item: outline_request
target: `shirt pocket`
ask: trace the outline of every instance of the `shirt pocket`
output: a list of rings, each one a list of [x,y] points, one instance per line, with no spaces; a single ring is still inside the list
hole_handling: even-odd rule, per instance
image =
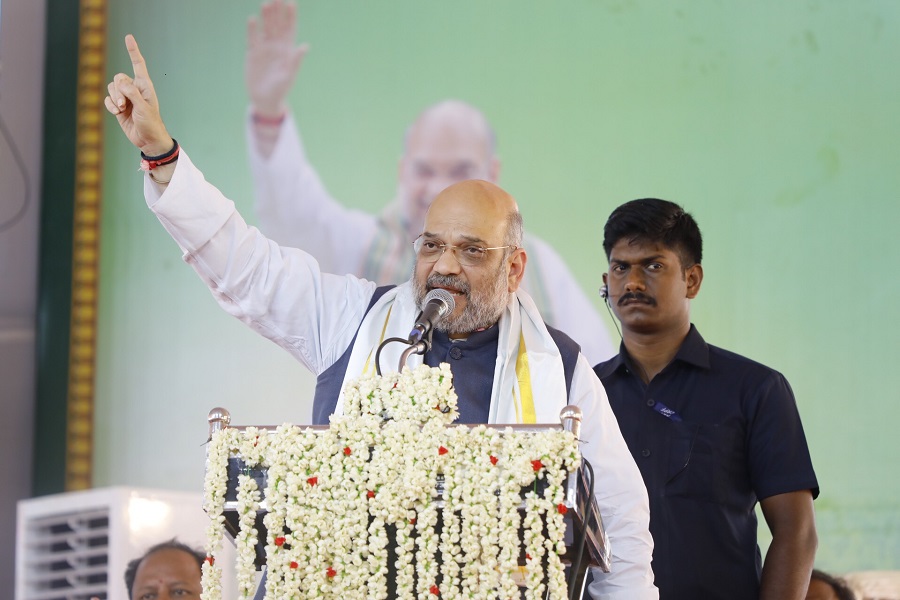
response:
[[[743,471],[741,459],[742,437],[738,428],[724,424],[701,424],[680,422],[672,424],[669,448],[667,479],[665,490],[667,496],[678,496],[719,503],[725,503],[735,488],[735,473]]]

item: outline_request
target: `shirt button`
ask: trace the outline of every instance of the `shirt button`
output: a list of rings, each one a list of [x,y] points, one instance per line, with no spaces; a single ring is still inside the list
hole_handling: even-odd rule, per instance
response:
[[[644,449],[641,451],[641,455],[646,458],[650,456],[651,452],[649,449]]]
[[[654,399],[648,399],[646,402],[647,406],[649,407],[653,407],[656,403]]]
[[[463,354],[462,350],[458,347],[452,347],[449,353],[451,358],[455,359],[457,360],[461,358]]]

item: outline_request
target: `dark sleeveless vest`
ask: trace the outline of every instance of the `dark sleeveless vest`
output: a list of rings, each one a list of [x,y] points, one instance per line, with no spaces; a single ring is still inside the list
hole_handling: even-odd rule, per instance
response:
[[[330,415],[334,412],[352,351],[359,329],[343,355],[335,363],[319,374],[313,403],[312,420],[313,424],[320,425],[328,424]],[[550,334],[560,351],[564,368],[564,373],[567,392],[570,388],[581,347],[564,333],[547,325]],[[462,383],[472,389],[470,393],[482,397],[490,397],[490,387],[492,383],[492,369],[490,378],[486,378],[487,372],[485,369],[480,381]],[[366,309],[366,314],[383,294],[395,287],[395,285],[377,287]],[[460,422],[468,422],[463,420],[462,405],[465,399],[460,397],[461,413]],[[462,396],[459,386],[456,391]],[[487,415],[485,406],[482,415]]]

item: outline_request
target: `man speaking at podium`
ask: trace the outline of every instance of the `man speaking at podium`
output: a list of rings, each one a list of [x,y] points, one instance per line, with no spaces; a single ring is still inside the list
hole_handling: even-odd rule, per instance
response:
[[[545,325],[529,296],[518,290],[528,258],[521,246],[522,220],[513,197],[492,183],[466,180],[443,191],[428,210],[423,232],[415,242],[416,258],[412,279],[398,286],[377,288],[375,283],[349,275],[322,274],[315,259],[301,250],[281,247],[244,222],[231,201],[209,184],[170,136],[160,116],[157,98],[135,38],[125,37],[135,76],[118,73],[109,85],[105,103],[130,141],[142,151],[145,200],[219,303],[228,312],[288,351],[319,377],[313,411],[315,421],[322,424],[339,405],[342,384],[372,370],[380,341],[409,335],[428,290],[443,289],[453,297],[454,309],[435,324],[432,348],[418,362],[451,364],[462,422],[557,423],[561,407],[574,403],[583,410],[584,457],[592,463],[596,476],[595,491],[612,550],[611,573],[594,572],[593,597],[638,600],[658,598],[650,565],[652,551],[647,495],[638,470],[624,442],[600,381],[573,341]],[[388,369],[398,365],[404,344],[389,344],[378,362]]]

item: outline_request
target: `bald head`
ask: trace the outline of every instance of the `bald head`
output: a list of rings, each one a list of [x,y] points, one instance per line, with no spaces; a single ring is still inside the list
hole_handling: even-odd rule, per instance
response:
[[[449,186],[437,195],[426,216],[424,230],[421,236],[413,278],[414,298],[420,305],[428,291],[439,287],[454,295],[456,306],[438,328],[453,337],[466,337],[469,333],[489,327],[497,321],[521,283],[527,258],[522,245],[522,220],[516,203],[512,196],[493,183],[482,180],[467,180]]]
[[[410,146],[419,143],[430,143],[435,139],[452,136],[480,144],[488,157],[493,156],[496,148],[496,134],[482,111],[471,105],[460,100],[448,99],[432,105],[423,110],[407,129],[404,140],[405,151],[409,150]]]
[[[398,178],[398,191],[410,237],[414,237],[421,231],[426,211],[436,196],[448,186],[461,181],[473,179],[496,181],[499,174],[499,161],[494,155],[494,134],[483,113],[470,105],[457,100],[446,100],[429,107],[421,113],[407,131],[404,153],[400,160]]]
[[[439,220],[442,224],[451,223],[457,226],[471,228],[475,226],[483,228],[485,237],[481,241],[491,244],[513,245],[521,248],[522,228],[522,221],[516,201],[510,194],[495,184],[484,180],[466,180],[452,185],[443,190],[435,199],[426,216],[425,230],[429,232],[429,224]]]

